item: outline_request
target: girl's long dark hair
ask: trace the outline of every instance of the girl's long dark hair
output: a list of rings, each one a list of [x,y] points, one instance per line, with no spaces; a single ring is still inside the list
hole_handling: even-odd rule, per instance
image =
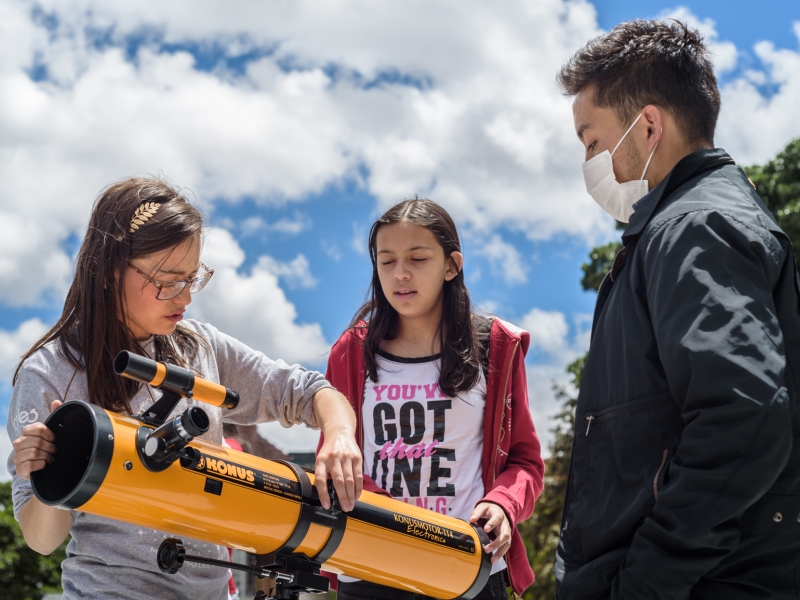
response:
[[[390,209],[373,224],[369,236],[369,252],[373,267],[372,278],[366,301],[356,313],[350,326],[354,327],[363,321],[369,322],[363,347],[364,357],[368,377],[375,382],[379,379],[376,354],[382,340],[393,340],[397,334],[399,315],[386,298],[380,283],[377,265],[377,234],[381,227],[404,221],[427,229],[432,232],[444,251],[445,259],[449,261],[452,253],[461,251],[460,239],[454,222],[445,209],[430,200],[419,198],[414,198],[399,203]],[[478,382],[481,368],[481,351],[477,334],[476,320],[481,318],[472,314],[470,297],[464,281],[463,271],[459,270],[458,274],[452,280],[444,282],[442,316],[437,332],[441,350],[441,364],[439,387],[446,394],[451,397],[470,389]]]
[[[193,238],[200,239],[203,225],[202,217],[195,207],[177,190],[162,180],[150,178],[129,178],[114,184],[102,191],[94,205],[87,230],[76,261],[74,278],[67,295],[61,316],[54,326],[24,355],[15,372],[15,383],[24,361],[43,346],[54,341],[60,354],[79,371],[86,373],[90,402],[109,410],[131,412],[130,401],[142,384],[113,373],[113,359],[122,349],[141,354],[142,350],[128,329],[123,288],[124,275],[131,260],[169,249]],[[188,367],[205,341],[191,331],[179,326],[171,335],[155,337],[156,360],[167,360]],[[135,212],[145,203],[156,203],[161,205],[144,223],[131,232],[131,223]]]

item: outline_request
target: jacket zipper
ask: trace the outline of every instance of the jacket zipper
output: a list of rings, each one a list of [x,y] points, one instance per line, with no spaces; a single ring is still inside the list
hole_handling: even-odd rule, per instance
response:
[[[608,299],[611,290],[604,292],[608,283],[609,278],[612,285],[615,281],[615,274],[618,274],[617,268],[618,264],[624,265],[631,251],[631,246],[624,246],[614,257],[611,268],[606,274],[602,280],[597,292],[593,314],[592,325],[590,336],[590,345],[596,329],[601,311]]]
[[[597,317],[598,305],[600,301],[601,293],[605,284],[610,277],[611,273],[611,270],[609,270],[602,279],[597,291],[593,313],[593,322]]]
[[[621,406],[609,408],[594,414],[585,415],[585,420],[587,424],[585,436],[588,437],[591,425],[595,421],[603,421],[647,409],[653,406],[668,402],[672,398],[669,396],[662,396],[651,400],[642,402],[627,403]]]
[[[502,432],[505,410],[506,396],[508,389],[508,383],[512,369],[511,366],[520,342],[516,341],[512,350],[510,358],[507,364],[503,392],[501,401],[502,405],[501,408],[498,432],[495,447],[492,468],[492,482],[496,481],[497,475],[497,462],[500,445],[500,436]]]
[[[654,496],[656,501],[658,501],[658,484],[659,478],[667,462],[669,455],[669,450],[664,448],[662,456],[662,460],[658,470],[655,475],[653,482],[653,490]]]

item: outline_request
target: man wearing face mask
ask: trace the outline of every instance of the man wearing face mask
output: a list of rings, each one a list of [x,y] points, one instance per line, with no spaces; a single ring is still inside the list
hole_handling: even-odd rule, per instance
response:
[[[612,270],[599,289],[590,349],[577,402],[575,436],[556,567],[559,599],[797,599],[800,586],[800,445],[797,378],[800,374],[800,301],[792,245],[732,157],[712,143],[721,98],[701,35],[678,22],[638,21],[621,24],[577,52],[558,74],[565,95],[572,97],[576,131],[587,152],[583,169],[588,193],[615,219],[628,223]]]

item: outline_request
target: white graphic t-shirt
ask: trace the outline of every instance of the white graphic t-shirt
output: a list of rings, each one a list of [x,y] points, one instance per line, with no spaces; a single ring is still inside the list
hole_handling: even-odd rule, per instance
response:
[[[479,381],[471,390],[449,399],[439,388],[440,355],[422,358],[401,358],[379,351],[377,357],[379,382],[366,381],[362,410],[364,472],[395,499],[446,515],[468,521],[476,504],[485,494],[481,469],[486,382],[482,371]],[[505,568],[505,561],[501,559],[493,566],[492,574]],[[342,581],[356,581],[350,578],[339,576]]]

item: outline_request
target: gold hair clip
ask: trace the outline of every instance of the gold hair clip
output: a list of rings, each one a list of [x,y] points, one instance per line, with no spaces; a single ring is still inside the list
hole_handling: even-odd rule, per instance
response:
[[[130,228],[129,232],[132,233],[147,221],[150,217],[154,216],[161,204],[152,202],[145,202],[137,208],[130,223]]]

